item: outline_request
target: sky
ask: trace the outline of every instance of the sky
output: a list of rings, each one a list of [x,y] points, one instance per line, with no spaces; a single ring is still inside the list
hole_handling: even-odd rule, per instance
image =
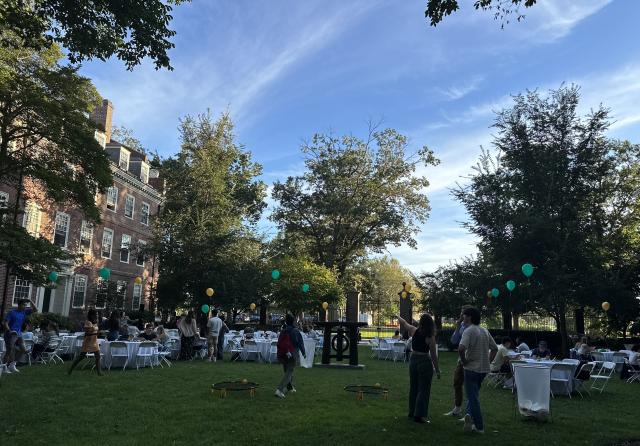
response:
[[[328,0],[305,1],[193,0],[174,9],[171,27],[177,32],[170,55],[174,71],[156,71],[149,61],[129,72],[119,60],[88,62],[81,70],[114,105],[114,124],[128,126],[147,148],[168,157],[179,150],[179,118],[211,110],[215,114],[229,111],[235,123],[237,138],[264,168],[263,180],[269,185],[300,173],[305,168],[299,146],[319,131],[366,137],[370,120],[408,135],[412,152],[427,144],[441,161],[440,166],[423,169],[432,184],[426,190],[433,211],[417,236],[418,248],[389,246],[388,253],[415,273],[427,272],[476,252],[476,239],[460,225],[468,219],[463,207],[453,199],[449,189],[465,182],[483,147],[490,150],[495,112],[510,105],[512,95],[531,89],[546,90],[573,83],[581,86],[583,113],[602,104],[611,109],[613,120],[608,136],[640,142],[640,29],[637,25],[640,2],[631,0],[539,0],[535,7],[525,10],[525,20],[502,25],[490,13],[473,11],[472,1],[461,1],[462,9],[434,28],[423,19],[426,1]],[[277,231],[266,217],[275,204],[269,199],[269,207],[258,228],[270,237]]]

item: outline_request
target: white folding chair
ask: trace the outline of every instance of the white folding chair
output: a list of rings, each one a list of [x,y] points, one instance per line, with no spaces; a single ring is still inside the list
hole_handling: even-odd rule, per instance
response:
[[[586,391],[590,396],[590,390],[586,387],[585,383],[587,383],[595,366],[595,363],[584,363],[580,368],[576,375],[573,379],[574,388],[583,399],[582,390]]]
[[[244,344],[243,354],[243,361],[246,361],[252,358],[256,361],[260,361],[262,356],[260,351],[255,341],[250,340],[246,340]]]
[[[272,341],[270,344],[269,351],[268,362],[272,363],[277,361],[277,341]]]
[[[40,361],[44,364],[51,362],[55,364],[58,359],[62,363],[64,362],[58,353],[60,345],[62,344],[62,339],[55,337],[51,338],[44,350],[40,356]]]
[[[616,366],[615,367],[616,372],[620,372],[622,369],[627,359],[627,354],[622,352],[614,352],[613,355],[612,359]]]
[[[244,350],[241,345],[241,338],[237,337],[230,339],[229,343],[231,347],[230,346],[230,351],[232,355],[233,361],[236,361],[242,357]]]
[[[129,357],[127,345],[125,342],[117,341],[112,341],[109,345],[111,360],[109,364],[109,370],[110,370],[115,358],[124,358],[123,372],[128,364]]]
[[[32,364],[32,353],[34,344],[33,338],[29,339],[31,340],[23,340],[24,347],[26,352],[25,355],[26,355],[29,366],[33,365]]]
[[[163,367],[163,362],[166,363],[170,368],[173,364],[166,358],[171,357],[173,348],[173,344],[177,341],[173,339],[169,339],[165,344],[158,344],[158,350],[157,352],[160,366]]]
[[[515,364],[513,367],[516,392],[517,409],[522,416],[543,419],[551,415],[550,404],[550,386],[551,368],[529,365]]]
[[[403,342],[394,342],[392,345],[392,354],[393,360],[395,363],[398,359],[404,362],[406,360],[406,356],[405,352],[406,348],[406,344]]]
[[[147,363],[153,368],[154,364],[157,360],[157,354],[158,346],[156,342],[150,341],[146,341],[140,343],[136,357],[136,369],[139,370],[140,362],[141,358],[143,367],[145,367]]]
[[[640,366],[631,364],[629,360],[626,360],[626,364],[629,370],[630,375],[626,382],[629,383],[636,381],[640,382]]]
[[[566,392],[571,400],[571,393],[573,381],[573,375],[575,370],[575,366],[571,364],[562,362],[554,364],[551,368],[551,383],[558,383]],[[553,391],[551,396],[554,396]]]
[[[599,371],[595,375],[591,375],[590,378],[593,382],[592,381],[591,389],[599,390],[601,394],[602,393],[615,370],[615,362],[605,361]],[[601,387],[599,387],[599,383],[603,383]]]
[[[378,358],[381,359],[388,359],[392,356],[393,352],[393,348],[391,344],[386,340],[385,339],[381,339],[379,345],[379,349]]]

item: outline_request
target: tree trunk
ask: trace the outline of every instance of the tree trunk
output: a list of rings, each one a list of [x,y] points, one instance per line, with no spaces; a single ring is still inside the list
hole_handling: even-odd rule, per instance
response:
[[[584,315],[584,308],[580,308],[575,310],[574,314],[575,320],[575,327],[576,333],[580,334],[584,334],[585,332]]]
[[[267,301],[263,298],[261,298],[260,303],[260,324],[262,325],[266,325],[267,321]]]
[[[502,310],[503,328],[505,330],[510,331],[512,330],[512,326],[511,313],[508,307],[508,303],[507,305],[506,303]]]
[[[520,314],[514,312],[512,315],[513,315],[513,329],[515,330],[519,330],[519,320]]]
[[[569,350],[568,340],[568,336],[566,324],[566,317],[565,312],[561,310],[558,315],[557,324],[558,322],[558,330],[561,336],[561,349],[562,359],[568,356],[567,354]]]
[[[436,329],[436,330],[441,331],[442,329],[442,316],[439,315],[434,313],[434,321]]]

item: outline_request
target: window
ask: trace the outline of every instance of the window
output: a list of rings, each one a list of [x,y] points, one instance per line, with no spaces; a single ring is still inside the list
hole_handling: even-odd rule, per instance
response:
[[[139,308],[140,303],[142,295],[142,284],[134,284],[133,289],[132,306],[132,310],[137,311]]]
[[[113,230],[105,228],[103,232],[101,251],[101,257],[110,259],[111,255],[113,240]]]
[[[146,245],[146,241],[140,240],[138,242],[138,251],[136,259],[136,264],[139,266],[144,266],[144,263],[146,259],[146,257],[144,253],[144,249]]]
[[[95,307],[98,309],[104,309],[106,305],[108,294],[109,282],[100,278],[96,281],[96,300]]]
[[[32,285],[27,281],[16,277],[14,282],[13,303],[14,306],[17,306],[20,300],[25,299],[30,299],[31,293],[31,289]]]
[[[5,192],[0,192],[0,212],[1,218],[5,218],[9,203],[9,194]]]
[[[125,149],[120,148],[119,166],[120,168],[126,171],[128,171],[129,167],[130,153]]]
[[[126,297],[127,282],[125,281],[117,281],[116,296],[117,296],[116,307],[122,309],[124,309],[124,305]]]
[[[58,212],[56,215],[55,221],[54,244],[65,249],[67,245],[70,218],[68,214]]]
[[[129,263],[129,253],[130,249],[131,237],[130,235],[122,234],[121,240],[120,257],[120,261],[124,263]]]
[[[141,165],[141,170],[140,177],[141,181],[147,184],[149,180],[149,167],[146,163],[142,162]]]
[[[83,220],[81,229],[80,240],[80,251],[84,254],[91,254],[92,241],[93,233],[94,228],[92,223]]]
[[[126,217],[133,219],[135,202],[135,198],[130,195],[126,196],[124,213]]]
[[[141,208],[141,223],[144,225],[149,225],[150,205],[147,203],[143,202]]]
[[[25,207],[24,217],[23,222],[23,226],[31,236],[38,237],[40,228],[41,221],[41,217],[42,213],[40,207],[36,203],[32,201],[28,201]],[[56,223],[57,225],[57,218]]]
[[[106,203],[107,209],[108,209],[115,212],[117,210],[118,192],[118,188],[114,186],[113,186],[108,189],[107,194],[107,198]]]
[[[72,307],[76,308],[80,308],[84,307],[85,301],[87,280],[87,276],[83,275],[75,275],[74,282],[73,296],[72,303]]]

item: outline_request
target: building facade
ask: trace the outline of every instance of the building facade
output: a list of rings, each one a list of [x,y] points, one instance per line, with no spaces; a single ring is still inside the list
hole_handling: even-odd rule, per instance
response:
[[[111,139],[112,104],[107,99],[91,116],[103,130],[95,135],[108,153],[114,182],[107,192],[96,194],[96,201],[101,217],[101,224],[93,224],[86,219],[81,210],[49,204],[42,189],[27,178],[23,182],[20,204],[24,211],[19,218],[26,230],[36,237],[44,237],[78,257],[72,261],[59,263],[58,278],[55,284],[37,287],[19,277],[9,277],[5,312],[23,298],[33,299],[40,311],[57,313],[81,321],[88,307],[106,311],[113,309],[132,311],[151,307],[157,280],[158,265],[155,259],[144,252],[144,247],[151,241],[153,220],[158,214],[162,201],[163,183],[156,170],[150,168],[146,155]],[[16,190],[0,189],[0,202],[13,203],[16,198]],[[99,269],[107,267],[111,273],[108,281],[99,277]],[[0,292],[5,284],[5,267],[0,267]]]

